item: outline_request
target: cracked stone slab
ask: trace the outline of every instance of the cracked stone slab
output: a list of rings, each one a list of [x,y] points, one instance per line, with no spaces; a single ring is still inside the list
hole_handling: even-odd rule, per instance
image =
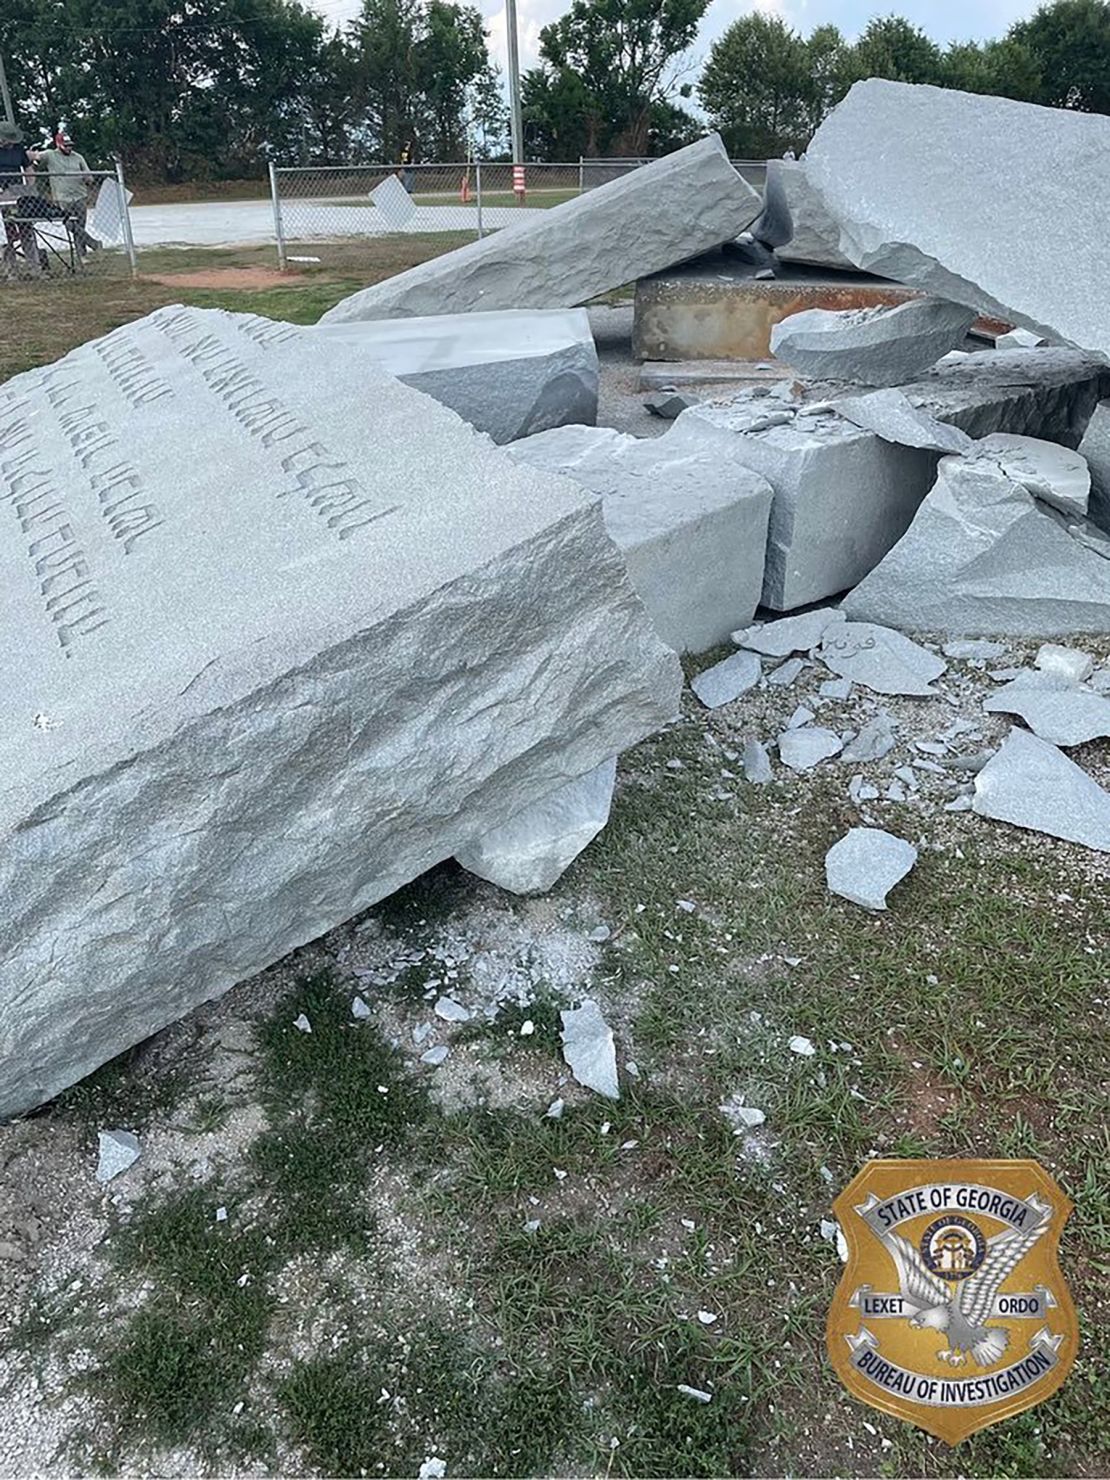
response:
[[[484,834],[456,852],[456,861],[469,872],[516,894],[542,893],[550,889],[608,822],[616,775],[616,759],[611,759],[523,809],[500,827]]]
[[[937,696],[931,684],[947,670],[947,663],[899,632],[874,623],[850,621],[827,630],[818,656],[832,671],[875,692],[888,695]]]
[[[881,829],[857,826],[851,829],[828,850],[825,860],[826,881],[830,892],[870,910],[887,910],[887,895],[911,871],[917,860],[917,849],[911,844]]]
[[[720,138],[715,134],[552,208],[523,214],[522,221],[351,295],[326,312],[321,322],[505,309],[550,309],[581,305],[601,293],[704,253],[739,235],[759,215],[762,197],[733,169]]]
[[[989,460],[1008,476],[1038,498],[1065,513],[1086,517],[1091,487],[1091,475],[1085,458],[1078,452],[1045,440],[1016,434],[993,433],[969,445],[971,458]]]
[[[897,386],[916,379],[948,352],[962,345],[976,316],[975,311],[940,298],[914,299],[894,306],[843,310],[809,309],[785,318],[771,327],[770,346],[773,355],[804,375],[819,380],[838,380],[877,386]]]
[[[0,1116],[27,1110],[142,1039],[383,898],[534,802],[666,724],[678,710],[682,672],[633,591],[596,503],[568,481],[515,463],[452,412],[395,380],[350,344],[341,355],[310,330],[251,316],[170,306],[0,387],[0,918]]]
[[[1045,506],[989,460],[943,458],[935,484],[902,539],[842,602],[849,616],[903,628],[967,636],[1063,636],[1072,633],[1110,631],[1110,563],[1076,536],[1065,517]]]
[[[1110,737],[1110,701],[1101,695],[1075,686],[1065,679],[1052,676],[1049,682],[1034,684],[1018,679],[1007,684],[986,698],[983,708],[988,712],[1013,714],[1022,719],[1036,736],[1057,746],[1072,747],[1100,738]]]
[[[999,750],[975,777],[973,809],[979,815],[1077,843],[1102,852],[1110,852],[1110,795],[1055,746],[1015,726]]]
[[[777,744],[781,761],[793,770],[800,771],[808,770],[822,761],[838,754],[842,748],[842,742],[836,733],[826,728],[817,726],[806,726],[785,731],[779,736]]]
[[[561,1035],[564,1059],[577,1083],[611,1099],[620,1099],[614,1037],[597,1004],[591,999],[585,999],[577,1009],[565,1010],[560,1013],[562,1024]]]
[[[976,446],[975,442],[958,428],[941,422],[913,404],[903,392],[895,388],[887,388],[864,395],[839,398],[833,403],[837,413],[857,426],[874,433],[885,441],[900,445],[947,453],[967,453]]]
[[[823,608],[756,625],[731,633],[731,639],[737,646],[771,657],[786,657],[797,652],[808,652],[819,644],[822,636],[832,624],[845,620],[843,612],[833,608]]]
[[[600,498],[607,531],[623,553],[630,580],[647,608],[663,641],[679,652],[701,653],[723,642],[737,622],[751,619],[762,589],[767,524],[773,495],[769,484],[736,458],[732,439],[709,428],[679,422],[660,438],[639,438],[607,428],[568,425],[514,443],[504,450],[517,461],[565,476]]]
[[[1110,119],[1100,114],[1040,107],[992,96],[872,79],[857,83],[819,127],[806,153],[807,174],[841,228],[837,245],[858,267],[958,302],[1051,339],[1110,354],[1110,298],[1091,290],[1105,272],[1105,245],[1109,229],[1106,194],[1094,185],[1093,163],[1110,155]]]
[[[748,651],[741,651],[697,675],[691,682],[691,688],[706,708],[717,708],[733,701],[755,686],[762,674],[762,666],[758,656]]]
[[[387,371],[456,412],[499,445],[571,423],[594,424],[597,415],[599,363],[586,309],[474,313],[461,320],[458,315],[436,315],[393,320],[365,320],[317,325],[314,332],[336,345],[355,343]]]

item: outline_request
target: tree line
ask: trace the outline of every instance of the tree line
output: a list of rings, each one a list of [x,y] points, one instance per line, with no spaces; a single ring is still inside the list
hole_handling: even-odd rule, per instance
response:
[[[19,120],[32,137],[66,125],[90,161],[120,153],[135,180],[220,179],[261,174],[267,162],[318,164],[398,160],[406,148],[420,161],[507,158],[508,132],[503,80],[488,55],[480,9],[464,0],[364,0],[357,20],[337,30],[296,0],[1,0],[0,43]],[[858,78],[874,76],[1001,95],[1053,106],[1110,113],[1110,3],[1106,0],[1055,0],[993,41],[939,46],[920,29],[896,15],[874,18],[854,42],[830,24],[803,36],[772,13],[757,11],[737,19],[713,45],[696,80],[692,49],[710,0],[572,0],[565,14],[541,32],[539,64],[522,77],[526,155],[543,160],[660,155],[717,127],[734,156],[757,158],[803,148],[822,118]]]

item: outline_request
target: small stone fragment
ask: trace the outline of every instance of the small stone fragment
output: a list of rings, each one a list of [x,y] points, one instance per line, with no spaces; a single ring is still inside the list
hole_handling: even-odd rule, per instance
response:
[[[699,403],[699,398],[673,389],[665,389],[644,396],[642,404],[651,415],[667,420],[674,420],[686,409]]]
[[[141,1155],[141,1147],[138,1138],[127,1130],[114,1129],[98,1132],[99,1152],[96,1179],[102,1185],[128,1170]]]
[[[789,316],[772,326],[770,340],[771,353],[805,375],[822,380],[842,380],[877,386],[898,386],[916,378],[950,350],[961,347],[976,316],[974,310],[941,298],[919,298],[891,307],[884,306],[840,311],[811,308]]]
[[[721,1112],[728,1121],[737,1135],[764,1124],[766,1120],[766,1113],[757,1107],[746,1105],[743,1092],[736,1092],[720,1105]]]
[[[1004,656],[1006,649],[1003,644],[984,639],[967,639],[953,641],[944,645],[942,650],[945,656],[953,659],[989,661]]]
[[[1091,489],[1091,474],[1085,458],[1078,452],[1049,441],[1025,435],[1006,433],[991,433],[972,444],[971,459],[992,461],[1003,473],[1034,496],[1067,514],[1086,517]]]
[[[365,1001],[361,996],[356,996],[352,1002],[351,1010],[353,1018],[357,1020],[364,1020],[371,1017],[371,1010]]]
[[[914,846],[880,828],[853,828],[829,849],[825,859],[826,879],[829,891],[870,910],[885,910],[887,893],[914,867],[918,854]]]
[[[561,1011],[563,1057],[577,1082],[611,1099],[619,1099],[619,1093],[614,1038],[597,1005],[592,999],[585,999],[579,1008]]]
[[[840,739],[834,732],[823,727],[813,726],[787,731],[780,735],[778,742],[779,756],[783,763],[796,771],[808,770],[823,760],[839,753],[842,747]]]
[[[837,678],[823,681],[819,686],[818,690],[820,697],[832,700],[847,700],[850,696],[853,683],[848,679]]]
[[[900,389],[886,388],[865,395],[838,399],[832,403],[837,413],[857,426],[874,433],[884,440],[899,445],[949,453],[967,453],[976,445],[968,435],[957,427],[938,421],[926,411],[915,406]]]
[[[1087,679],[1093,671],[1094,665],[1093,659],[1087,654],[1079,650],[1056,644],[1048,643],[1041,646],[1034,660],[1036,668],[1047,673],[1057,674],[1075,683],[1080,683]]]
[[[1110,852],[1110,795],[1055,746],[1015,727],[993,758],[976,776],[973,810],[980,815],[1090,847],[1102,852]]]
[[[715,709],[733,701],[752,688],[760,679],[762,671],[759,659],[752,651],[740,651],[698,675],[691,681],[691,688],[706,708]]]
[[[784,662],[769,675],[767,681],[769,685],[777,687],[787,687],[793,684],[802,671],[805,665],[802,659],[793,658]]]
[[[419,1056],[422,1062],[434,1067],[442,1064],[448,1057],[450,1051],[448,1045],[437,1045]]]
[[[854,761],[873,761],[883,758],[894,746],[896,742],[892,721],[886,710],[880,710],[876,717],[863,727],[855,738],[846,745],[843,752],[844,759]]]
[[[706,1391],[684,1384],[677,1384],[677,1391],[684,1396],[703,1404],[707,1404],[711,1402],[712,1398],[712,1394]]]
[[[846,622],[825,632],[819,656],[832,671],[877,692],[890,695],[936,696],[930,683],[946,671],[947,663],[895,630],[869,622]]]
[[[821,608],[732,632],[732,640],[737,646],[773,657],[786,657],[795,652],[807,652],[816,646],[830,625],[844,620],[844,614],[835,608]]]
[[[442,1480],[446,1473],[446,1462],[441,1457],[426,1457],[418,1470],[418,1480]]]
[[[458,1023],[469,1021],[471,1014],[467,1008],[450,997],[442,996],[436,1002],[433,1010],[438,1017],[447,1022]]]
[[[787,721],[786,726],[787,730],[792,730],[800,728],[810,723],[815,717],[814,712],[804,706],[797,706]]]
[[[811,1057],[815,1055],[816,1047],[811,1039],[802,1035],[795,1035],[789,1040],[788,1045],[789,1050],[798,1056]]]
[[[306,1034],[311,1034],[312,1030],[311,1024],[306,1015],[302,1013],[294,1021],[292,1026],[299,1031]]]
[[[555,1098],[549,1105],[545,1113],[545,1118],[556,1120],[561,1118],[566,1104],[562,1098]]]
[[[989,696],[983,707],[988,712],[1018,715],[1036,736],[1058,746],[1070,747],[1110,736],[1110,700],[1099,694],[1077,687],[1060,676],[1055,683],[1037,684],[1016,680]],[[1051,670],[1044,676],[1057,677]]]
[[[750,739],[745,742],[741,755],[741,761],[745,779],[751,783],[761,784],[773,781],[773,773],[767,749],[762,743],[754,739]]]
[[[1022,327],[1016,327],[995,337],[994,346],[995,350],[1014,349],[1030,349],[1040,347],[1048,344],[1048,340],[1042,336]]]

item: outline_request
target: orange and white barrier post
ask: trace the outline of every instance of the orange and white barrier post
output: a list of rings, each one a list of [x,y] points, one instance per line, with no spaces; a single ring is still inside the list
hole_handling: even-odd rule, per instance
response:
[[[526,195],[525,174],[525,168],[523,164],[513,165],[513,190],[519,204],[523,203]]]

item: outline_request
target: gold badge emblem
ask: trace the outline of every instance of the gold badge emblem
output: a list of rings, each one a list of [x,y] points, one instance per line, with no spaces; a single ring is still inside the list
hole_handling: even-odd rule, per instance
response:
[[[1059,1237],[1073,1205],[1047,1173],[1034,1161],[881,1160],[868,1163],[833,1204],[848,1247],[847,1262],[829,1314],[826,1337],[833,1366],[850,1393],[872,1406],[913,1423],[953,1445],[977,1430],[1038,1404],[1060,1388],[1074,1363],[1078,1336],[1077,1317],[1058,1262]]]

